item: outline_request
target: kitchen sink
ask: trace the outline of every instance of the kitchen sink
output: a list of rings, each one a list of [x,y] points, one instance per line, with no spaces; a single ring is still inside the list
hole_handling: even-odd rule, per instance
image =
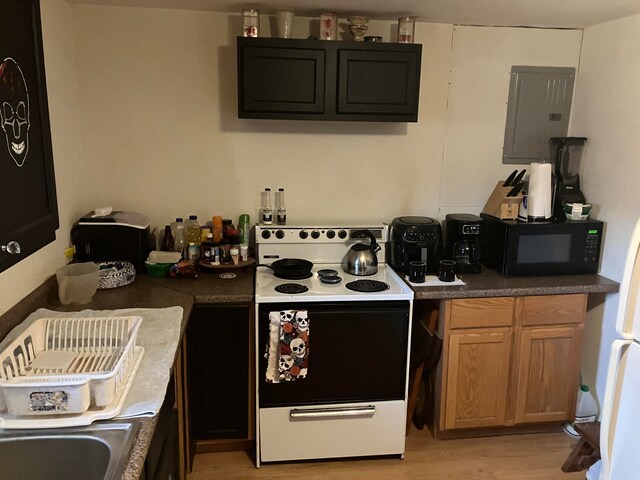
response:
[[[129,458],[129,453],[139,427],[138,421],[97,423],[86,427],[62,428],[34,430],[0,430],[0,479],[14,479],[23,478],[27,479],[68,480],[80,479],[85,480],[120,479]]]

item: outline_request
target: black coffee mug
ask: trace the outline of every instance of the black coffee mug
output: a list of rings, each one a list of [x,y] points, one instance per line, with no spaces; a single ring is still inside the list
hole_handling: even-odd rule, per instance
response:
[[[443,282],[453,282],[455,279],[455,270],[456,262],[452,260],[440,260],[439,265],[439,280]]]
[[[426,263],[421,261],[411,261],[409,265],[409,281],[412,283],[425,283],[426,267]]]

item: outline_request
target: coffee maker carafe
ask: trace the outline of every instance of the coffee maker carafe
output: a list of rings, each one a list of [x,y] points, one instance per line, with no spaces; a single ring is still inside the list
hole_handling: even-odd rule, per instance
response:
[[[445,218],[445,256],[456,262],[456,273],[480,273],[481,269],[480,260],[480,249],[479,238],[482,233],[484,220],[476,215],[468,214],[447,214]]]
[[[585,198],[580,189],[579,170],[583,148],[587,140],[585,137],[555,137],[550,139],[551,157],[551,162],[553,166],[553,218],[557,220],[564,220],[563,203],[585,203]]]

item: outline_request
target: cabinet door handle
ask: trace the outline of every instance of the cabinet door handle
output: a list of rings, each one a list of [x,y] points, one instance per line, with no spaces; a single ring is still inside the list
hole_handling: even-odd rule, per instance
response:
[[[18,242],[16,241],[11,241],[6,244],[7,245],[2,245],[1,248],[2,252],[6,252],[10,254],[18,254],[21,252],[21,248]]]
[[[305,418],[316,418],[339,417],[368,416],[373,416],[375,413],[376,407],[372,405],[361,407],[336,407],[328,408],[306,409],[292,409],[290,412],[290,419]]]

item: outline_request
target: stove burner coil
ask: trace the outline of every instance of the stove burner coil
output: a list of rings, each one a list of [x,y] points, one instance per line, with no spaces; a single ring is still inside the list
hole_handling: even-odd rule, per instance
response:
[[[288,294],[299,294],[307,292],[309,289],[305,286],[300,284],[292,283],[285,283],[279,285],[275,287],[275,291],[279,293]]]
[[[368,280],[358,280],[350,282],[345,285],[348,289],[353,291],[371,293],[384,291],[390,288],[388,284],[384,282],[373,280]]]

